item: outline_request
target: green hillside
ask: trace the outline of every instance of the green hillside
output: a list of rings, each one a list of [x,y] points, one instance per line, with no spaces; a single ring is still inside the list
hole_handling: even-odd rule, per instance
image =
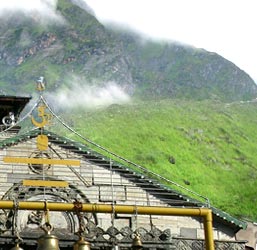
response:
[[[57,95],[66,87],[72,90],[75,86],[82,99],[86,99],[86,91],[93,87],[106,87],[110,82],[115,84],[131,98],[145,101],[133,101],[128,105],[113,104],[107,108],[99,108],[95,110],[87,110],[82,106],[78,109],[70,109],[63,113],[64,120],[81,134],[110,150],[198,193],[210,198],[211,204],[240,218],[248,218],[257,221],[257,161],[256,150],[257,102],[246,102],[257,96],[257,86],[248,74],[229,61],[217,54],[203,50],[169,42],[160,42],[142,39],[139,35],[104,26],[88,11],[70,0],[59,0],[56,11],[63,17],[64,23],[51,22],[47,25],[42,25],[43,16],[19,12],[8,13],[0,16],[1,25],[0,54],[0,95],[35,95],[35,80],[44,75],[47,81],[47,90],[57,99]],[[72,133],[60,130],[56,132],[71,137]],[[77,98],[70,95],[65,104]],[[223,102],[236,102],[229,105]]]
[[[172,100],[138,102],[127,105],[113,105],[105,109],[99,109],[95,111],[73,110],[63,115],[63,119],[67,121],[69,125],[74,127],[82,135],[110,150],[169,179],[210,199],[211,204],[239,218],[257,220],[257,160],[256,149],[257,135],[256,131],[257,121],[257,102],[234,103],[230,104],[216,103],[209,101],[199,102]],[[70,137],[72,133],[66,135]]]

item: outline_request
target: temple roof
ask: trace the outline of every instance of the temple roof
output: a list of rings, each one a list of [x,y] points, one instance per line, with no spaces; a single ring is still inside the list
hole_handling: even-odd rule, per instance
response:
[[[172,187],[173,182],[167,183],[164,177],[162,180],[159,175],[153,175],[155,174],[136,164],[127,164],[118,160],[114,160],[107,156],[92,149],[90,145],[75,141],[63,136],[61,136],[53,132],[43,129],[34,129],[29,131],[4,140],[0,141],[0,148],[2,149],[13,146],[18,144],[35,138],[39,135],[43,134],[47,136],[50,143],[56,144],[58,146],[71,152],[79,155],[87,161],[93,163],[91,164],[99,165],[103,168],[110,170],[110,164],[112,164],[112,171],[119,174],[123,177],[129,179],[137,185],[148,192],[153,196],[172,207],[208,207],[212,210],[214,223],[223,224],[231,228],[236,232],[241,229],[246,227],[246,223],[235,218],[227,213],[212,206],[211,207],[207,200],[199,200],[191,197],[191,195],[185,194],[187,190],[181,192],[176,190],[176,185]]]

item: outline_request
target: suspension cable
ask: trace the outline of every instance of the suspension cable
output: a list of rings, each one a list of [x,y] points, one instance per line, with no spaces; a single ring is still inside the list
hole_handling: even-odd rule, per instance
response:
[[[155,176],[158,178],[182,189],[196,196],[200,197],[206,201],[207,207],[210,207],[210,202],[208,198],[197,193],[183,186],[164,177],[156,173],[151,171],[146,168],[131,161],[105,148],[98,144],[83,136],[76,131],[68,125],[58,116],[55,113],[49,105],[44,97],[41,94],[40,98],[46,106],[52,115],[65,127],[73,133],[80,137],[80,138],[102,150],[107,153],[123,161],[136,167],[144,172]]]

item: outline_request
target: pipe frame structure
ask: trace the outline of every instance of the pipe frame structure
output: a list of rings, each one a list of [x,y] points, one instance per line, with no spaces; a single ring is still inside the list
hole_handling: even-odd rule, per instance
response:
[[[148,206],[119,205],[95,204],[81,203],[79,207],[79,211],[83,212],[100,213],[113,213],[113,208],[116,213],[127,214],[132,214],[151,215],[174,216],[183,216],[202,217],[204,222],[204,226],[205,242],[206,250],[214,250],[213,226],[212,225],[212,210],[208,208],[178,208],[170,207]],[[0,203],[0,209],[14,209],[18,207],[18,210],[39,210],[60,211],[78,211],[78,208],[75,203],[59,203],[51,202],[47,203],[43,201],[32,202],[24,201],[17,202],[11,201],[6,201],[2,200]]]

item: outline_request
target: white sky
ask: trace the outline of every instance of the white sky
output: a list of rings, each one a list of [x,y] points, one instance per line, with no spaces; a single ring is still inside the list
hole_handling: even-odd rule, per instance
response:
[[[256,33],[257,17],[257,0],[84,0],[94,11],[98,20],[103,23],[108,22],[116,22],[117,24],[126,25],[135,30],[153,38],[173,40],[217,53],[236,64],[240,68],[245,71],[257,82],[257,67],[256,63],[257,51],[257,37]],[[6,14],[6,9],[14,10],[19,9],[26,11],[33,11],[38,10],[47,21],[62,21],[62,18],[55,12],[56,0],[0,0],[0,15]]]
[[[257,0],[85,0],[88,5],[93,9],[98,19],[102,22],[114,22],[127,25],[132,28],[150,37],[173,40],[217,53],[231,61],[247,73],[257,82],[257,65],[256,61],[257,53],[257,34],[256,30],[257,20]]]

